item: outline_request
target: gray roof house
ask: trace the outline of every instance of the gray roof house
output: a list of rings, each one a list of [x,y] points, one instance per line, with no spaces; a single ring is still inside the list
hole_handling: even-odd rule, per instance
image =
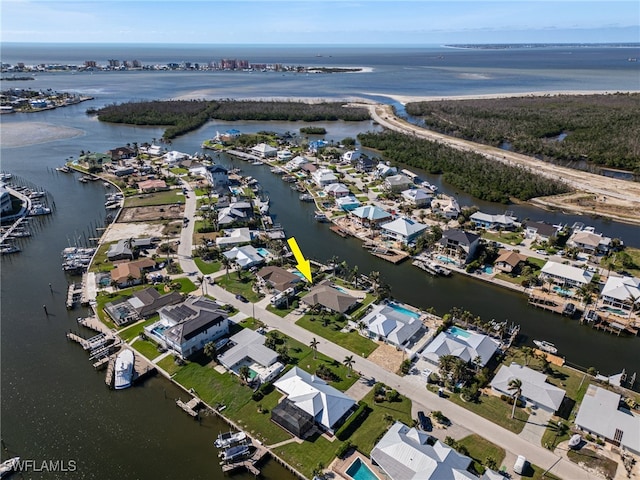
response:
[[[439,242],[440,249],[446,256],[458,259],[460,264],[465,264],[471,262],[480,243],[480,236],[476,234],[458,229],[450,229],[443,232],[443,235]]]
[[[422,234],[429,226],[405,217],[400,217],[388,223],[381,224],[381,228],[385,236],[394,240],[402,242],[406,244],[410,243]]]
[[[412,188],[401,192],[402,197],[416,207],[420,207],[429,206],[433,198],[433,193],[420,188]]]
[[[594,385],[589,385],[575,420],[575,424],[578,428],[596,435],[617,446],[621,446],[637,455],[640,455],[640,417],[631,413],[628,409],[620,407],[621,395]]]
[[[379,466],[389,479],[394,480],[476,480],[479,479],[468,470],[472,462],[470,458],[462,455],[453,449],[424,432],[409,427],[400,422],[395,422],[372,450],[370,456],[373,462]]]
[[[405,175],[401,174],[391,175],[386,177],[384,183],[385,188],[393,192],[400,192],[410,187],[414,183],[411,179]]]
[[[373,307],[370,313],[365,316],[362,321],[366,326],[369,337],[379,340],[382,340],[399,347],[407,343],[423,326],[418,314],[412,315],[393,308],[386,304],[381,304]]]
[[[525,224],[525,238],[532,238],[536,240],[544,241],[548,241],[552,238],[556,237],[558,232],[558,228],[553,225],[544,222],[538,221],[540,222],[529,222]]]
[[[240,268],[245,269],[264,263],[264,257],[262,257],[255,247],[248,245],[238,247],[234,247],[230,250],[222,253],[228,260],[233,260]]]
[[[509,390],[509,384],[511,380],[518,379],[522,382],[522,391],[521,398],[548,412],[553,413],[559,409],[565,396],[565,391],[553,385],[546,382],[547,377],[542,373],[516,363],[512,363],[508,366],[502,365],[491,382],[492,389],[501,394],[504,394],[509,396],[513,395],[513,391]]]
[[[480,357],[480,366],[484,367],[490,360],[493,355],[499,347],[498,341],[486,335],[464,330],[457,327],[442,332],[432,340],[422,352],[424,359],[437,366],[439,363],[439,357],[446,355],[453,355],[467,362],[473,361],[476,357]]]
[[[284,365],[278,361],[278,354],[274,351],[264,345],[265,337],[251,329],[245,328],[230,338],[230,342],[234,345],[218,356],[218,362],[230,371],[237,375],[240,368],[244,365],[248,366],[255,375],[262,383],[268,382],[277,376],[283,370]]]
[[[551,261],[547,261],[545,265],[541,268],[540,277],[542,279],[547,279],[559,284],[574,287],[578,287],[589,284],[594,277],[594,273],[588,270]]]
[[[358,302],[358,298],[343,292],[331,286],[331,285],[326,279],[310,290],[310,292],[303,296],[301,300],[308,305],[312,307],[319,305],[336,312],[341,313],[345,313]]]
[[[151,316],[157,312],[160,308],[170,305],[176,304],[182,301],[182,295],[178,292],[172,291],[163,295],[158,292],[155,288],[150,287],[146,289],[133,292],[131,298],[127,300],[141,318],[146,318]]]

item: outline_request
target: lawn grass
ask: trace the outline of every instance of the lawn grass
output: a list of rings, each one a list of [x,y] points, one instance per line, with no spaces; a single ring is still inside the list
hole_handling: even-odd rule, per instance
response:
[[[187,294],[199,289],[189,278],[181,277],[177,278],[171,280],[171,283],[175,283],[180,284],[181,288],[177,291]]]
[[[367,293],[365,297],[361,302],[361,306],[353,312],[349,314],[352,320],[358,320],[363,317],[369,306],[373,303],[376,298],[373,294]]]
[[[255,277],[247,273],[242,274],[242,278],[239,280],[236,272],[230,272],[228,276],[227,275],[221,276],[216,279],[216,283],[226,290],[234,294],[241,294],[251,302],[255,302],[259,301],[261,297],[253,291],[253,281]]]
[[[221,267],[221,262],[217,261],[212,262],[203,260],[199,257],[194,257],[193,259],[198,268],[204,275],[208,275],[219,271]]]
[[[283,318],[297,308],[298,308],[298,303],[297,298],[289,302],[290,304],[289,308],[279,308],[269,304],[266,308],[268,311],[273,313]]]
[[[149,194],[139,195],[125,198],[124,208],[130,207],[153,206],[173,204],[180,203],[184,203],[184,196],[179,189],[173,189],[167,191],[157,192]]]
[[[118,242],[108,242],[100,245],[96,253],[95,254],[90,267],[90,272],[108,271],[114,268],[113,264],[108,260],[107,256],[107,252],[111,246]]]
[[[185,168],[179,167],[174,167],[168,170],[175,175],[188,174],[189,172],[189,170]]]
[[[138,322],[119,331],[118,334],[125,342],[129,342],[143,332],[143,328],[159,320],[159,314],[155,314],[148,319],[143,321]]]
[[[366,358],[369,355],[378,347],[378,344],[369,339],[362,336],[356,331],[352,331],[348,333],[341,332],[340,329],[343,325],[338,323],[330,322],[325,326],[319,316],[307,314],[298,320],[296,324],[315,334],[341,346],[353,352]]]
[[[511,420],[511,414],[512,406],[498,397],[494,396],[481,396],[477,402],[466,402],[461,399],[459,394],[453,393],[447,393],[448,400],[474,413],[483,417],[500,426],[518,434],[523,430],[525,424],[530,415],[522,408],[516,408],[514,418]],[[427,387],[436,394],[438,387],[431,386]]]
[[[132,345],[132,347],[148,359],[152,360],[160,355],[160,353],[156,344],[148,340],[143,340],[137,339]]]
[[[265,444],[270,445],[292,438],[292,435],[270,420],[271,416],[271,410],[276,407],[282,394],[274,389],[272,392],[257,401],[250,399],[243,407],[239,409],[236,416],[237,422],[242,424],[244,430],[256,437]],[[258,406],[261,407],[259,412]]]
[[[496,465],[500,466],[504,460],[506,453],[504,449],[476,434],[472,434],[459,440],[457,443],[464,446],[468,451],[470,456],[474,461],[474,470],[480,474],[484,473],[485,468],[483,465],[488,457],[495,459]]]
[[[577,464],[584,464],[590,470],[595,470],[601,473],[604,478],[614,478],[615,476],[618,465],[615,461],[600,455],[592,450],[587,448],[583,448],[577,451],[575,450],[569,450],[567,453],[568,458],[573,462]]]
[[[482,238],[492,241],[509,244],[514,246],[520,244],[524,238],[522,233],[512,232],[502,232],[501,234],[490,232],[482,232]]]
[[[374,402],[374,393],[373,388],[362,400],[368,404],[371,409],[369,414],[351,436],[348,440],[362,453],[368,456],[376,443],[387,430],[390,425],[396,421],[400,421],[406,425],[411,426],[413,422],[411,415],[411,409],[412,403],[410,399],[401,395],[398,402],[390,402],[386,401],[378,403]]]
[[[170,355],[157,362],[157,365],[162,369],[171,375],[175,374],[183,367],[176,364],[175,360],[173,356],[174,355]]]
[[[301,444],[293,442],[274,449],[277,455],[289,464],[301,472],[307,478],[313,478],[313,471],[319,463],[327,467],[335,456],[337,449],[341,443],[337,441],[331,442],[322,436],[316,436],[306,440]]]
[[[546,469],[544,469],[536,465],[532,464],[528,464],[527,470],[523,473],[521,477],[522,479],[541,480],[561,480],[560,478],[550,473],[551,472],[544,473]]]

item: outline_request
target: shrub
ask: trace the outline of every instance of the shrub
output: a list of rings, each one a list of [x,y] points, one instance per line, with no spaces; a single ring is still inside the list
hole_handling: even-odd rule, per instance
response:
[[[360,401],[358,404],[358,409],[347,419],[343,425],[339,427],[335,434],[336,438],[343,441],[349,438],[353,433],[364,421],[372,410],[365,401]]]
[[[352,448],[352,443],[349,441],[347,441],[340,445],[336,451],[336,457],[342,459],[348,451]]]

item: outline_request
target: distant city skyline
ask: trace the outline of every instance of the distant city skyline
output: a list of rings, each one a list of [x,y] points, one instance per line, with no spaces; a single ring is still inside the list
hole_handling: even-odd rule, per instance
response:
[[[319,45],[323,44],[388,45],[463,43],[600,43],[640,41],[640,1],[527,0],[479,1],[435,1],[343,0],[324,1],[308,0],[286,1],[275,0],[191,1],[157,0],[109,1],[103,0],[65,1],[33,0],[2,0],[0,7],[1,42],[92,43],[175,43]]]

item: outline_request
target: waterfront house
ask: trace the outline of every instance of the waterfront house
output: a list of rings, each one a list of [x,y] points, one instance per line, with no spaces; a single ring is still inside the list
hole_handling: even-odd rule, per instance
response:
[[[520,399],[525,400],[529,404],[553,414],[559,409],[565,396],[565,391],[547,382],[547,376],[542,373],[525,366],[515,363],[508,365],[501,365],[495,376],[490,383],[491,388],[496,392],[511,397],[514,392],[510,388],[510,382],[515,379],[519,379],[522,382]]]
[[[525,228],[525,238],[532,239],[539,242],[549,242],[551,239],[556,238],[558,231],[558,227],[541,221],[536,222],[528,222],[524,224]]]
[[[494,263],[494,267],[498,270],[507,273],[514,273],[518,271],[523,263],[526,263],[528,257],[512,250],[502,249],[498,253],[499,255]]]
[[[315,172],[318,168],[315,164],[308,162],[300,166],[299,170],[303,173],[310,175]]]
[[[165,181],[160,179],[150,179],[138,182],[138,188],[141,193],[150,193],[158,191],[164,191],[169,189]]]
[[[286,163],[284,167],[286,171],[293,172],[299,170],[301,167],[310,162],[303,156],[296,156],[296,157]]]
[[[251,153],[261,158],[268,158],[277,157],[278,149],[269,145],[265,143],[261,143],[251,148]]]
[[[253,207],[251,203],[242,201],[234,201],[225,207],[219,208],[218,213],[218,226],[230,226],[234,224],[246,224],[253,216]],[[216,206],[219,207],[223,204],[220,200]]]
[[[119,288],[135,285],[142,283],[145,272],[152,270],[156,268],[156,262],[149,258],[142,258],[135,261],[118,263],[110,273],[112,282],[116,282]]]
[[[135,238],[133,241],[133,245],[130,245],[128,240],[122,239],[117,242],[109,246],[106,255],[108,260],[112,262],[119,260],[126,259],[134,259],[133,251],[131,247],[135,246]]]
[[[578,288],[588,284],[592,281],[594,275],[591,271],[584,269],[551,261],[547,261],[541,270],[540,275],[541,280],[568,287],[574,287]]]
[[[620,394],[605,389],[594,385],[589,385],[581,404],[575,420],[575,425],[582,430],[601,438],[617,447],[621,447],[635,454],[640,456],[640,416],[630,411],[622,401]]]
[[[324,140],[317,140],[309,142],[308,146],[308,150],[311,154],[315,155],[328,145],[328,142]]]
[[[600,297],[602,304],[605,308],[610,307],[614,310],[622,311],[624,315],[628,315],[636,309],[640,309],[640,278],[625,276],[620,277],[614,276],[609,276],[601,292]]]
[[[407,189],[413,185],[413,181],[408,177],[402,174],[396,174],[387,176],[384,181],[384,188],[391,192],[400,192]]]
[[[113,173],[118,177],[123,177],[131,175],[135,173],[136,173],[136,169],[133,167],[120,167],[122,168],[118,168],[114,169]]]
[[[361,158],[361,154],[360,150],[351,150],[346,152],[341,155],[341,161],[347,163],[352,163],[357,161]]]
[[[270,381],[278,375],[283,369],[284,365],[278,361],[278,354],[274,351],[264,345],[265,341],[265,336],[260,334],[253,330],[246,328],[229,338],[230,348],[218,356],[217,361],[233,374],[238,375],[242,366],[248,366],[250,370],[250,378],[252,381],[257,378],[262,384]]]
[[[354,195],[347,195],[342,197],[334,199],[336,206],[345,211],[348,212],[357,208],[362,204]]]
[[[276,156],[278,161],[289,162],[292,158],[292,153],[288,150],[278,150],[277,154]]]
[[[95,152],[88,152],[79,157],[78,161],[87,165],[92,166],[94,165],[100,167],[112,164],[111,156],[107,154]]]
[[[358,303],[357,298],[332,286],[328,280],[324,280],[315,286],[305,295],[300,300],[311,307],[320,306],[337,313],[345,313]]]
[[[210,185],[215,188],[229,185],[229,177],[227,169],[220,165],[215,164],[215,165],[206,166],[205,177]]]
[[[155,157],[159,157],[162,155],[163,149],[161,146],[155,145],[144,145],[139,148],[139,152],[141,153],[145,153],[150,156]]]
[[[349,212],[350,217],[356,221],[356,222],[365,227],[373,228],[377,226],[381,223],[388,222],[393,217],[390,213],[379,207],[374,205],[364,205],[366,206],[361,206],[354,209]]]
[[[256,277],[262,285],[268,286],[274,290],[276,294],[278,294],[290,289],[295,289],[301,285],[302,279],[297,275],[281,267],[275,266],[267,266],[262,268],[256,273]]]
[[[301,439],[305,438],[309,432],[313,432],[315,423],[313,416],[300,408],[287,398],[283,398],[271,411],[271,420],[291,434]]]
[[[336,182],[338,183],[333,183],[325,186],[324,191],[330,196],[337,198],[343,197],[350,194],[350,191],[348,187],[342,183]]]
[[[155,314],[161,308],[169,305],[173,305],[182,301],[182,295],[178,292],[173,290],[168,293],[162,294],[154,287],[151,287],[133,292],[131,297],[127,301],[134,309],[140,318],[147,318]]]
[[[355,168],[357,172],[362,173],[368,173],[373,171],[376,165],[375,161],[365,156],[360,156],[355,163]]]
[[[242,245],[251,243],[252,239],[256,236],[257,232],[251,230],[247,227],[241,227],[239,228],[223,230],[224,236],[220,237],[216,237],[215,241],[217,246],[224,249],[224,248]]]
[[[184,358],[192,355],[203,348],[209,342],[216,340],[224,335],[228,334],[229,328],[227,313],[223,311],[217,303],[205,297],[190,297],[184,302],[176,305],[164,307],[159,310],[160,320],[144,328],[146,335]]]
[[[295,366],[274,383],[275,387],[287,396],[287,399],[304,412],[308,413],[321,428],[329,432],[333,432],[333,428],[351,411],[355,404],[353,399],[331,386],[315,375],[312,375]]]
[[[576,248],[585,253],[592,255],[605,254],[611,249],[611,238],[595,232],[593,227],[586,227],[582,229],[574,231],[573,233],[567,241],[567,246]]]
[[[182,152],[176,151],[169,151],[163,155],[162,159],[166,163],[168,167],[172,167],[179,166],[183,161],[191,157],[187,154]]]
[[[118,147],[107,151],[107,153],[110,157],[112,162],[117,162],[121,160],[126,159],[135,158],[136,154],[135,150],[126,146]]]
[[[400,217],[390,222],[381,224],[380,227],[384,237],[389,239],[407,244],[411,243],[424,232],[429,226],[405,217]]]
[[[456,259],[458,264],[463,265],[470,262],[473,258],[480,243],[480,236],[473,233],[458,229],[449,229],[444,231],[442,237],[438,243],[438,247],[441,253],[450,258]]]
[[[498,341],[486,335],[475,332],[462,329],[458,327],[451,327],[451,328],[438,334],[427,346],[422,353],[423,358],[438,368],[440,356],[451,355],[457,357],[466,362],[473,362],[476,357],[479,357],[479,367],[485,367],[500,346]]]
[[[402,197],[416,208],[429,207],[433,198],[433,194],[432,193],[420,188],[411,188],[401,192]]]
[[[472,464],[471,458],[463,455],[425,432],[421,431],[414,427],[410,428],[397,420],[376,444],[370,454],[371,459],[384,473],[386,478],[393,480],[478,480],[477,476],[468,471]]]
[[[230,250],[222,253],[224,256],[235,263],[240,269],[248,269],[254,266],[264,263],[264,259],[256,249],[256,248],[250,245],[246,245],[238,247],[234,247]]]
[[[325,168],[320,168],[315,171],[311,174],[311,178],[317,186],[322,188],[333,183],[337,183],[338,178],[332,170]]]
[[[440,195],[432,200],[431,205],[431,210],[434,215],[440,215],[447,219],[456,219],[459,215],[461,211],[460,207],[456,199],[448,196]]]
[[[392,167],[385,163],[381,162],[376,165],[375,170],[375,176],[378,178],[384,178],[390,175],[394,175],[397,174],[397,169],[396,167]]]
[[[361,320],[366,329],[366,333],[368,337],[376,340],[380,340],[400,348],[404,346],[421,330],[422,324],[419,313],[397,308],[393,305],[385,304],[374,305],[370,312]]]
[[[494,214],[489,214],[478,211],[472,214],[470,217],[471,222],[478,228],[482,228],[488,230],[513,230],[519,227],[521,224],[517,222],[517,218],[511,215],[505,214],[496,215]]]

